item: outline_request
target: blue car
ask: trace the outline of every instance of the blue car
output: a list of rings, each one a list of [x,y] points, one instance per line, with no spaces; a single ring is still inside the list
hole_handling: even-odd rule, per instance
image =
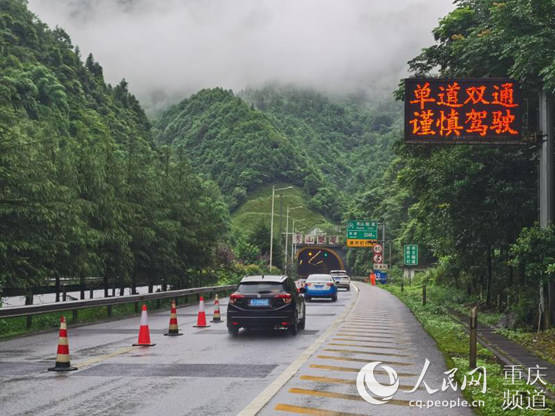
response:
[[[337,288],[336,284],[334,280],[330,274],[310,274],[306,280],[304,288],[304,296],[306,301],[311,301],[312,298],[330,298],[333,302],[337,301]]]

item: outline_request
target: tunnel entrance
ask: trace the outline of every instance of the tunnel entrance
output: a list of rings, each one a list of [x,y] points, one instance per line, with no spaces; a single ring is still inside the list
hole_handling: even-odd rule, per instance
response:
[[[297,268],[299,277],[305,278],[310,274],[322,273],[327,274],[330,270],[345,269],[343,260],[341,258],[333,249],[318,247],[304,247],[297,252]]]

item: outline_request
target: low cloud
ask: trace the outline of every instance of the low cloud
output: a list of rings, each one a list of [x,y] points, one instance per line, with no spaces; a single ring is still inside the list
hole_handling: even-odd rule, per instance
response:
[[[291,83],[336,93],[393,89],[400,78],[406,74],[406,62],[433,41],[431,30],[453,6],[449,0],[233,0],[29,0],[29,8],[49,25],[63,27],[80,48],[84,57],[91,51],[103,67],[106,80],[114,84],[126,77],[132,90],[146,106],[152,110],[179,100],[201,88],[218,86],[239,90],[248,86],[254,87],[270,82]]]

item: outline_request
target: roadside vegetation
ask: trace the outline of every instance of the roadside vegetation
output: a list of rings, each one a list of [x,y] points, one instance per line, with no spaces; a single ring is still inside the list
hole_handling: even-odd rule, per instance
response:
[[[349,214],[350,218],[382,219],[387,224],[387,234],[392,241],[392,264],[402,265],[403,244],[419,244],[419,266],[423,268],[435,267],[437,274],[433,281],[451,290],[466,292],[468,299],[478,299],[482,310],[502,312],[509,328],[522,328],[528,331],[550,329],[555,311],[555,227],[540,228],[538,222],[538,161],[540,146],[537,128],[538,99],[540,92],[555,93],[555,23],[555,3],[550,0],[529,1],[525,0],[455,0],[455,9],[439,21],[433,32],[435,42],[423,50],[408,63],[411,76],[452,78],[485,77],[505,77],[515,79],[520,83],[526,122],[523,127],[523,146],[456,146],[406,145],[400,138],[394,146],[394,157],[385,170],[381,181],[367,184],[365,191],[353,198]],[[370,250],[352,249],[348,256],[349,264],[357,274],[367,275],[372,264]],[[403,96],[402,85],[396,93],[400,100]],[[541,304],[545,312],[538,316]]]
[[[463,381],[464,375],[470,370],[469,363],[469,336],[465,331],[465,327],[449,316],[450,310],[455,308],[466,299],[466,295],[457,290],[453,290],[434,284],[427,284],[427,304],[422,306],[422,279],[415,279],[411,285],[405,285],[402,291],[400,284],[388,284],[381,286],[396,296],[407,305],[424,328],[434,339],[445,358],[448,369],[457,368],[456,377],[459,387]],[[487,376],[487,393],[482,393],[479,386],[468,387],[462,392],[467,400],[484,400],[484,406],[476,410],[477,414],[488,416],[498,416],[507,414],[522,415],[535,415],[539,411],[530,409],[503,410],[504,400],[504,393],[508,390],[528,391],[534,395],[534,388],[526,385],[526,380],[522,380],[514,385],[508,386],[502,366],[496,362],[495,356],[489,351],[478,344],[477,355],[477,365],[485,367]],[[546,386],[551,392],[555,392],[555,385]],[[553,402],[546,404],[547,408],[553,408]],[[523,403],[527,403],[525,395]]]

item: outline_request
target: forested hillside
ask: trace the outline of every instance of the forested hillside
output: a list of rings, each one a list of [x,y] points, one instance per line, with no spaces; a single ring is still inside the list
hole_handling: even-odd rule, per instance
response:
[[[526,144],[519,146],[438,146],[397,144],[394,159],[387,169],[381,186],[367,189],[360,196],[354,211],[355,215],[371,217],[383,215],[395,240],[394,262],[401,263],[402,244],[418,243],[420,248],[420,265],[436,266],[430,276],[443,284],[462,288],[488,305],[512,299],[512,304],[505,306],[515,313],[520,323],[532,324],[537,317],[540,287],[546,295],[554,291],[555,253],[555,228],[538,228],[538,156],[541,143],[537,137],[538,96],[541,90],[554,92],[555,12],[553,2],[512,0],[503,2],[484,0],[457,1],[458,8],[443,18],[433,32],[437,42],[423,51],[408,64],[415,75],[426,76],[438,68],[442,77],[511,77],[520,81],[527,106]],[[361,251],[352,255],[351,262],[360,270],[366,268],[370,258]],[[544,302],[554,308],[555,300],[552,296]]]
[[[320,168],[328,183],[332,184],[347,197],[361,191],[361,187],[374,183],[380,179],[392,156],[392,144],[398,137],[401,128],[400,115],[401,106],[392,100],[378,101],[370,97],[360,96],[330,98],[320,92],[289,86],[269,86],[259,89],[248,89],[240,93],[241,97],[269,116],[275,126],[286,135]]]
[[[60,28],[51,30],[31,13],[23,0],[3,0],[0,5],[0,210],[0,285],[22,288],[43,284],[45,278],[103,276],[105,286],[132,285],[136,282],[164,281],[184,285],[187,271],[214,263],[216,242],[227,229],[228,212],[216,185],[195,175],[182,148],[155,147],[149,122],[136,98],[129,92],[125,80],[113,87],[104,82],[102,68],[90,54],[84,61],[66,33]]]
[[[157,136],[160,143],[171,144],[175,147],[184,146],[189,153],[194,167],[218,182],[233,211],[248,198],[248,194],[263,185],[281,182],[301,186],[306,193],[311,207],[337,222],[342,219],[351,194],[358,192],[363,184],[379,180],[391,157],[391,145],[395,136],[391,132],[399,128],[399,106],[393,103],[381,106],[368,104],[366,100],[343,99],[335,102],[318,92],[289,87],[269,86],[258,90],[248,89],[236,96],[232,92],[220,89],[204,90],[174,106],[162,115],[156,123]]]
[[[314,177],[314,168],[307,165],[301,153],[288,138],[275,128],[263,114],[253,109],[230,91],[216,88],[201,91],[166,111],[157,122],[158,140],[165,144],[171,144],[173,148],[184,148],[189,155],[194,168],[212,178],[219,184],[231,207],[234,208],[244,201],[248,192],[265,183],[276,181],[290,182],[300,186],[304,185],[311,173]]]

